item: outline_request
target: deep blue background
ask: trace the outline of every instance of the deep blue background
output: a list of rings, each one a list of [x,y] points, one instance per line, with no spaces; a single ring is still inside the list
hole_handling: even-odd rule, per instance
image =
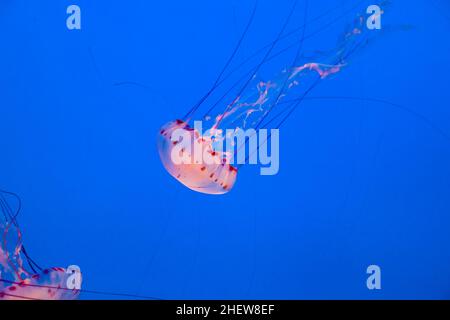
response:
[[[313,96],[335,95],[377,98],[404,105],[417,115],[385,104],[342,100],[306,101],[281,130],[281,166],[279,175],[262,177],[255,166],[242,169],[233,191],[223,196],[207,196],[188,190],[167,174],[161,165],[154,145],[159,126],[182,115],[211,84],[241,34],[253,6],[253,1],[87,1],[45,1],[1,0],[0,7],[0,187],[20,194],[25,205],[20,219],[29,253],[43,266],[79,265],[84,273],[84,289],[132,293],[169,298],[450,298],[450,141],[439,130],[450,134],[450,94],[448,76],[450,72],[449,5],[444,1],[394,1],[383,17],[383,25],[411,25],[386,34],[360,54],[344,71],[314,90]],[[253,27],[240,54],[244,56],[274,39],[293,1],[276,0],[260,3]],[[352,16],[304,44],[307,49],[334,47],[336,34]],[[66,27],[66,7],[74,2],[82,8],[82,31],[69,31]],[[382,267],[382,291],[369,291],[366,287],[366,267],[372,263]],[[310,1],[310,17],[338,4],[349,5],[357,0],[322,1]],[[302,1],[290,27],[301,24]],[[134,81],[147,86],[113,86],[120,81]],[[107,296],[83,294],[82,298],[111,298]]]

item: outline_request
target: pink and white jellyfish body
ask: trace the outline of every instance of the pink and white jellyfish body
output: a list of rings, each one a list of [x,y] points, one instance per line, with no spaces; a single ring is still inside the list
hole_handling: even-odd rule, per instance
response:
[[[71,273],[68,273],[66,269],[55,267],[54,268],[46,269],[40,273],[31,275],[23,280],[16,279],[15,281],[6,280],[2,279],[0,285],[0,299],[9,300],[72,300],[78,297],[80,290],[67,288],[67,284],[70,280]]]
[[[204,137],[197,131],[181,120],[177,120],[168,123],[161,128],[157,138],[157,147],[161,161],[167,172],[184,185],[190,189],[199,192],[207,194],[222,194],[226,193],[233,188],[237,177],[237,169],[225,161],[221,152],[215,151],[212,145],[212,141]],[[203,157],[208,157],[208,161],[204,161],[205,158],[195,161],[194,150],[197,150]],[[189,147],[181,147],[179,139],[175,139],[175,132],[178,136],[182,135],[184,140],[183,144]],[[174,157],[180,158],[178,162]]]

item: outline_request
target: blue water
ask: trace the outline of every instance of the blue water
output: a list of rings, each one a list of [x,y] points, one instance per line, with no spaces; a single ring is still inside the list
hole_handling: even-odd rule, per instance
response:
[[[382,99],[405,108],[362,100],[306,100],[281,130],[280,174],[260,177],[258,166],[243,167],[233,190],[224,196],[208,196],[190,191],[166,173],[156,151],[156,135],[161,125],[180,116],[209,88],[234,47],[250,15],[254,1],[222,1],[51,1],[2,0],[0,4],[0,188],[19,193],[24,205],[19,218],[28,252],[41,266],[79,265],[83,273],[83,289],[144,295],[167,299],[203,298],[370,299],[450,298],[450,94],[448,78],[450,71],[450,6],[443,0],[392,1],[381,19],[385,31],[341,72],[316,88],[311,96],[338,96]],[[254,23],[238,56],[242,58],[271,41],[279,31],[293,1],[260,1]],[[332,48],[341,29],[371,2],[365,2],[357,10],[303,44],[309,50]],[[342,5],[323,24],[343,13],[356,0],[322,1],[310,1],[308,16],[313,17],[336,5]],[[66,29],[66,8],[73,2],[81,6],[82,30]],[[381,290],[366,289],[366,268],[373,263],[381,267]],[[288,29],[302,24],[304,4],[301,0]],[[115,298],[107,295],[81,294],[81,298]],[[128,81],[141,85],[115,85]]]

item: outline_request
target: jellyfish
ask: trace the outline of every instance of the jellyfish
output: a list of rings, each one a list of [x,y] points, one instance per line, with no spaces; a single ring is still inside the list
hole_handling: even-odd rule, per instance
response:
[[[9,300],[70,300],[75,299],[79,296],[81,281],[81,274],[79,269],[75,266],[71,266],[67,268],[55,267],[43,269],[31,258],[26,250],[22,240],[22,235],[17,218],[21,208],[21,200],[16,194],[6,191],[0,190],[0,207],[2,215],[0,215],[0,230],[1,234],[0,247],[0,299]],[[18,208],[14,211],[10,203],[14,198]],[[77,284],[73,283],[76,275]]]
[[[234,185],[237,175],[237,169],[233,166],[222,159],[220,153],[214,150],[211,140],[201,137],[199,132],[190,126],[185,121],[177,120],[163,126],[158,137],[158,149],[161,160],[164,166],[170,174],[190,189],[203,193],[212,194],[222,194],[228,192]],[[174,161],[174,151],[180,141],[171,141],[175,131],[184,133],[183,139],[193,142],[193,148],[189,151],[182,148],[179,152],[189,160],[185,162],[181,161]],[[201,154],[208,153],[213,160],[208,162],[191,160],[192,156],[192,150],[200,150]]]
[[[345,10],[343,14],[314,29],[310,26],[324,20],[341,6],[333,8],[317,17],[308,20],[308,1],[305,1],[303,10],[304,24],[290,31],[286,31],[292,16],[297,7],[297,1],[295,1],[284,23],[273,41],[236,65],[235,58],[248,33],[256,12],[256,5],[236,46],[212,86],[184,116],[162,126],[157,135],[157,149],[163,166],[169,174],[189,189],[206,194],[225,194],[233,188],[236,182],[238,171],[246,163],[236,163],[237,152],[247,149],[245,141],[237,144],[233,133],[241,130],[270,128],[279,129],[301,104],[310,92],[323,81],[338,74],[348,63],[350,58],[367,46],[371,37],[366,29],[365,13],[355,13],[362,1],[355,4]],[[339,35],[336,44],[323,50],[307,51],[304,42],[327,30],[338,21],[351,13],[355,16]],[[269,143],[270,134],[264,141],[258,141],[257,147],[247,152],[246,160],[263,145]],[[201,133],[193,124],[199,120],[207,130]]]

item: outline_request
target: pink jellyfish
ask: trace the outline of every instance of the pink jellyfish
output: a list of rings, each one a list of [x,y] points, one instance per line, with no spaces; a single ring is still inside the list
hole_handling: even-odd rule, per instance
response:
[[[254,17],[256,6],[236,47],[211,88],[187,113],[183,118],[167,123],[160,129],[157,139],[157,147],[162,164],[169,174],[191,190],[208,194],[223,194],[229,192],[235,184],[238,170],[244,163],[236,163],[237,153],[246,149],[246,140],[236,143],[233,133],[241,130],[271,128],[278,129],[305,99],[308,94],[323,80],[338,73],[347,64],[348,59],[367,44],[368,37],[364,27],[365,21],[363,14],[358,14],[339,37],[337,45],[318,54],[308,54],[304,49],[304,41],[318,34],[316,30],[306,34],[306,24],[289,32],[284,32],[296,7],[296,1],[284,24],[274,41],[226,73],[247,33]],[[256,65],[252,66],[241,76],[236,76],[236,71],[240,70],[255,57],[261,54],[262,58]],[[264,71],[270,61],[278,71],[276,75],[265,79]],[[292,48],[297,51],[286,63],[286,59],[276,64],[275,58],[288,54]],[[249,150],[246,160],[263,145],[269,143],[270,134],[265,140],[259,142],[254,150]],[[209,129],[204,133],[196,128],[195,119],[201,120]],[[219,94],[217,89],[227,81],[231,81],[229,89]],[[303,21],[307,21],[307,2],[306,1]],[[224,109],[214,115],[214,110],[222,105]],[[326,28],[332,26],[338,19],[326,23]],[[318,21],[326,16],[325,14],[309,21]],[[206,105],[206,110],[198,115],[199,110]],[[353,13],[354,6],[347,11]],[[223,148],[224,144],[232,148]],[[194,126],[189,124],[194,120]]]
[[[76,266],[72,266],[66,269],[58,267],[43,269],[30,258],[22,242],[22,235],[17,220],[17,216],[21,208],[21,202],[19,197],[13,193],[0,190],[0,207],[2,214],[0,217],[0,230],[1,234],[0,251],[0,299],[13,300],[63,300],[76,299],[80,291],[81,279],[81,274],[79,270]],[[13,211],[8,201],[8,197],[14,197],[18,203],[18,209]]]
[[[222,159],[220,153],[215,151],[210,140],[201,137],[199,132],[192,128],[185,122],[180,120],[176,120],[163,126],[158,137],[157,141],[160,158],[164,166],[169,173],[187,187],[198,192],[210,194],[222,194],[228,192],[233,186],[236,180],[237,174],[237,169]],[[177,147],[178,141],[171,141],[175,131],[181,131],[185,133],[183,139],[188,139],[193,142],[194,147],[190,150],[183,149],[179,150],[182,156],[186,156],[190,161],[184,162],[174,161],[173,156],[174,152]],[[191,160],[194,149],[200,150],[201,155],[208,153],[212,160],[208,162]]]

